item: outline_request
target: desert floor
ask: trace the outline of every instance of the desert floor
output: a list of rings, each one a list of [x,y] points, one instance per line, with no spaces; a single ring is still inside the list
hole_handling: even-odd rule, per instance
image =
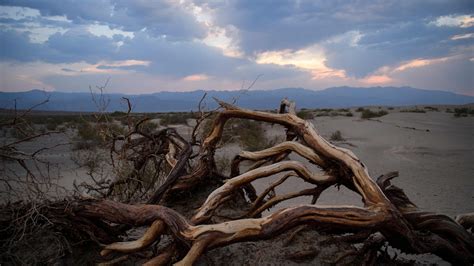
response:
[[[395,184],[405,190],[410,199],[422,209],[442,213],[453,216],[461,213],[474,212],[474,117],[454,118],[452,114],[441,112],[413,113],[401,113],[394,110],[385,116],[369,120],[359,119],[356,112],[354,117],[316,117],[312,121],[317,131],[327,139],[338,129],[346,140],[332,143],[352,150],[368,168],[370,175],[374,178],[390,171],[399,171],[399,177],[394,180]],[[360,197],[347,189],[338,190],[334,188],[323,193],[318,203],[323,204],[352,204],[361,205]],[[306,184],[298,179],[290,183],[284,183],[280,191],[286,192],[303,188]],[[257,189],[264,187],[267,182],[275,181],[274,179],[260,180],[256,185]],[[268,134],[275,134],[278,129],[272,127],[268,129]],[[308,202],[310,199],[295,199],[294,202]]]

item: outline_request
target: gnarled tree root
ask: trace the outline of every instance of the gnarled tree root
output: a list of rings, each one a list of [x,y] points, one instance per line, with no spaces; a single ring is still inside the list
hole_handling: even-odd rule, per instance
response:
[[[93,218],[99,218],[110,222],[137,226],[150,224],[158,220],[163,221],[169,231],[176,240],[191,248],[181,262],[189,266],[206,250],[236,242],[271,238],[289,229],[302,224],[323,225],[342,230],[364,230],[368,229],[382,232],[390,243],[398,243],[404,236],[392,235],[393,218],[375,209],[354,207],[329,207],[310,205],[304,205],[283,209],[263,218],[243,219],[216,224],[195,225],[172,209],[157,205],[129,205],[106,200],[98,201],[87,200],[76,203],[75,210],[76,215]],[[463,234],[456,236],[455,241],[451,242],[443,237],[442,232],[455,232],[448,229],[424,225],[419,228],[425,232],[417,234],[417,245],[415,249],[405,246],[400,248],[407,252],[424,253],[431,252],[449,261],[464,264],[472,262],[474,258],[472,253],[473,243],[472,236]],[[431,234],[426,234],[426,229]]]
[[[288,141],[259,152],[243,152],[234,159],[231,178],[209,195],[207,199],[192,218],[188,220],[172,210],[159,205],[143,205],[135,206],[105,201],[90,202],[82,205],[81,214],[104,219],[110,222],[143,225],[162,222],[177,242],[181,242],[190,247],[189,251],[180,263],[191,264],[206,250],[235,242],[270,238],[286,230],[302,224],[324,225],[334,230],[379,232],[391,245],[409,253],[433,253],[450,262],[461,264],[468,264],[474,261],[473,249],[474,243],[472,235],[449,217],[420,212],[416,207],[400,189],[390,184],[390,180],[395,177],[395,172],[378,178],[378,185],[369,175],[366,166],[349,150],[335,146],[327,141],[318,134],[312,124],[295,116],[294,103],[284,100],[278,114],[242,109],[219,101],[223,109],[217,116],[214,122],[212,131],[202,143],[199,154],[199,160],[193,171],[177,180],[170,191],[177,191],[189,188],[213,172],[213,154],[228,119],[235,118],[248,119],[283,125],[292,136],[288,139],[298,138],[300,142]],[[341,184],[361,195],[365,208],[349,206],[331,206],[303,205],[281,210],[262,218],[237,219],[217,224],[204,224],[214,215],[214,211],[234,193],[247,186],[254,180],[282,172],[293,174],[316,186],[316,188],[274,197],[265,202],[264,197],[276,186],[286,181],[284,177],[261,195],[252,199],[253,203],[249,216],[252,217],[278,202],[300,195],[313,194],[316,198],[324,189],[333,184]],[[301,163],[293,161],[280,161],[291,152],[295,152],[321,168],[326,174],[314,174]],[[146,241],[133,242],[134,248],[145,247],[151,239],[164,232],[164,228],[151,227],[146,234]],[[243,160],[261,161],[244,174],[239,174],[239,163]],[[132,251],[119,245],[106,247],[112,249],[126,251]],[[280,158],[269,165],[263,166],[271,158]],[[287,106],[288,112],[284,113]]]

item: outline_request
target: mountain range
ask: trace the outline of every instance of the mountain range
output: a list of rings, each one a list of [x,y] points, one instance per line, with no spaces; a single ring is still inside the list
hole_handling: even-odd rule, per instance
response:
[[[49,98],[48,102],[37,107],[36,110],[62,111],[91,112],[98,111],[98,106],[106,106],[105,111],[127,111],[127,104],[121,97],[127,97],[132,104],[133,112],[154,112],[187,111],[196,110],[200,99],[207,93],[204,103],[208,109],[216,107],[216,103],[211,97],[230,102],[234,101],[238,105],[246,108],[267,110],[278,108],[280,100],[286,97],[296,102],[298,108],[336,108],[362,106],[397,106],[437,104],[461,104],[474,103],[474,96],[462,95],[444,91],[425,90],[408,87],[372,87],[368,88],[344,87],[335,87],[317,91],[300,88],[287,88],[271,90],[209,91],[199,90],[187,92],[160,92],[149,94],[130,95],[126,94],[104,94],[102,100],[99,94],[83,93],[62,92],[56,91],[48,92],[37,90],[22,92],[0,92],[0,108],[11,109],[16,105],[16,109],[27,109]]]

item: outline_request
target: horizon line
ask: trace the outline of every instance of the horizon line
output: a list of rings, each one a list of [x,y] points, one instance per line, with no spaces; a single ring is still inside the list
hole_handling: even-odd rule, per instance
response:
[[[267,89],[237,89],[233,90],[225,89],[220,90],[216,89],[198,89],[182,91],[170,91],[168,90],[152,92],[142,93],[136,93],[114,92],[104,92],[104,94],[113,95],[113,94],[124,95],[148,95],[160,93],[184,93],[201,92],[199,91],[208,92],[229,92],[252,91],[273,91],[289,89],[297,89],[316,92],[320,91],[324,91],[330,89],[340,88],[363,89],[370,89],[393,88],[399,89],[406,88],[427,91],[434,91],[443,92],[470,97],[474,97],[474,95],[465,94],[461,93],[438,89],[425,89],[417,88],[410,86],[352,86],[345,85],[341,86],[337,86],[318,89],[313,89],[301,87],[287,87]],[[60,93],[97,93],[93,91],[70,91],[52,90],[48,90],[44,89],[34,89],[22,91],[0,91],[0,93],[25,93],[29,92],[38,91],[46,93],[51,93],[55,92]]]

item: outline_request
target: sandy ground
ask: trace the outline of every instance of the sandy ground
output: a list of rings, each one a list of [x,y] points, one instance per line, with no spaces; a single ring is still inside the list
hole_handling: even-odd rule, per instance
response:
[[[370,120],[362,120],[353,108],[354,117],[316,117],[312,121],[317,131],[327,139],[338,129],[346,141],[332,143],[352,150],[369,169],[369,173],[375,180],[379,175],[392,171],[399,171],[399,177],[394,180],[394,184],[404,189],[410,199],[423,210],[442,213],[453,217],[459,213],[474,212],[474,117],[456,118],[450,113],[440,112],[414,113],[402,113],[398,110],[407,108],[394,108],[388,115]],[[339,190],[333,187],[323,193],[317,203],[323,205],[351,205],[362,206],[361,197],[355,193],[343,187]],[[312,186],[297,178],[292,178],[277,188],[277,193],[287,193],[304,189]],[[415,259],[418,263],[425,264],[450,265],[433,255],[411,256],[403,255],[404,259]],[[311,197],[300,197],[282,203],[274,207],[270,212],[296,204],[307,203],[311,201]],[[273,176],[264,179],[258,180],[253,183],[258,192],[263,191],[269,184],[278,180],[278,176]],[[269,137],[280,135],[284,130],[281,126],[266,126],[266,132]],[[232,146],[227,153],[235,154],[239,150]],[[290,159],[305,161],[300,156],[292,155]],[[307,166],[317,171],[312,165],[306,162]]]
[[[47,148],[49,149],[39,153],[35,158],[49,163],[49,169],[45,164],[39,163],[37,164],[27,163],[31,170],[38,179],[38,181],[48,181],[53,185],[48,187],[42,186],[41,189],[50,195],[61,196],[68,194],[73,187],[74,182],[79,183],[88,180],[85,169],[81,169],[74,161],[72,147],[70,140],[74,132],[67,132],[52,135],[39,137],[33,141],[23,143],[17,145],[17,149],[25,153],[30,154],[41,148]],[[24,170],[18,163],[10,161],[0,161],[0,173],[4,176],[14,180],[14,175],[18,175],[18,180],[25,180],[26,174]],[[9,191],[2,191],[0,201],[15,200],[15,195],[11,195],[7,193]],[[9,143],[15,141],[15,139],[2,137],[0,140],[4,143]],[[13,181],[11,185],[15,186],[16,185]],[[24,193],[27,193],[25,189]]]
[[[380,122],[339,117],[335,119],[328,118],[316,119],[313,123],[324,137],[339,129],[345,139],[357,147],[345,146],[353,151],[368,167],[370,175],[374,178],[389,171],[399,171],[400,175],[394,182],[406,191],[408,196],[422,209],[453,215],[474,211],[474,117],[462,118],[454,118],[451,114],[440,112],[416,113],[394,113],[378,118]],[[321,203],[338,203],[339,197],[333,198],[321,198]]]
[[[393,183],[404,189],[408,195],[421,209],[443,213],[453,216],[462,213],[474,211],[474,117],[454,118],[452,114],[441,112],[413,113],[401,113],[394,109],[388,115],[371,120],[361,120],[356,112],[354,117],[317,117],[311,121],[319,133],[327,139],[338,129],[346,141],[332,143],[352,150],[364,163],[368,167],[370,175],[374,178],[390,171],[399,171],[400,175]],[[354,193],[345,189],[338,191],[334,188],[323,193],[318,204],[350,204],[361,205],[360,197]],[[279,192],[288,192],[308,187],[306,183],[295,178],[279,187]],[[266,185],[275,181],[276,177],[255,181],[256,190],[262,190]],[[284,131],[279,126],[267,127],[267,135],[275,135]],[[286,206],[290,204],[308,202],[309,198],[301,198],[281,206]],[[301,159],[296,156],[291,155],[291,159]]]
[[[350,149],[367,165],[370,174],[373,178],[390,171],[400,171],[400,176],[393,182],[405,190],[410,199],[422,209],[454,216],[460,213],[474,212],[474,117],[456,118],[451,113],[441,112],[413,113],[402,113],[395,107],[388,115],[370,120],[361,120],[353,108],[354,117],[317,117],[311,120],[318,132],[328,139],[331,134],[338,129],[346,141],[333,143]],[[58,185],[70,190],[74,181],[79,182],[87,180],[86,171],[78,168],[71,158],[71,145],[62,145],[42,154],[41,158],[49,161],[58,166],[60,170],[56,172],[59,177]],[[361,197],[346,189],[331,188],[323,193],[317,204],[333,205],[346,204],[362,206]],[[47,137],[22,145],[21,150],[32,151],[42,145],[51,146],[68,141],[68,134]],[[225,259],[224,253],[235,252],[244,256],[246,245],[256,250],[271,245],[272,241],[259,244],[253,243],[219,249],[222,253],[213,253],[217,258]],[[286,182],[278,188],[277,193],[287,193],[309,187],[309,185],[295,178]],[[231,158],[240,151],[239,145],[233,144],[216,152],[216,156]],[[253,182],[257,191],[261,191],[278,178],[274,176]],[[265,125],[267,137],[285,134],[283,128],[276,125]],[[295,204],[308,203],[311,198],[303,197],[276,206],[272,211]],[[190,127],[177,126],[178,131],[186,136],[191,133]],[[9,162],[1,162],[0,171],[4,171]],[[428,262],[440,263],[440,261],[432,258],[427,258]],[[302,159],[292,154],[291,159]],[[236,255],[227,255],[232,259]],[[4,137],[1,141],[7,141]]]

